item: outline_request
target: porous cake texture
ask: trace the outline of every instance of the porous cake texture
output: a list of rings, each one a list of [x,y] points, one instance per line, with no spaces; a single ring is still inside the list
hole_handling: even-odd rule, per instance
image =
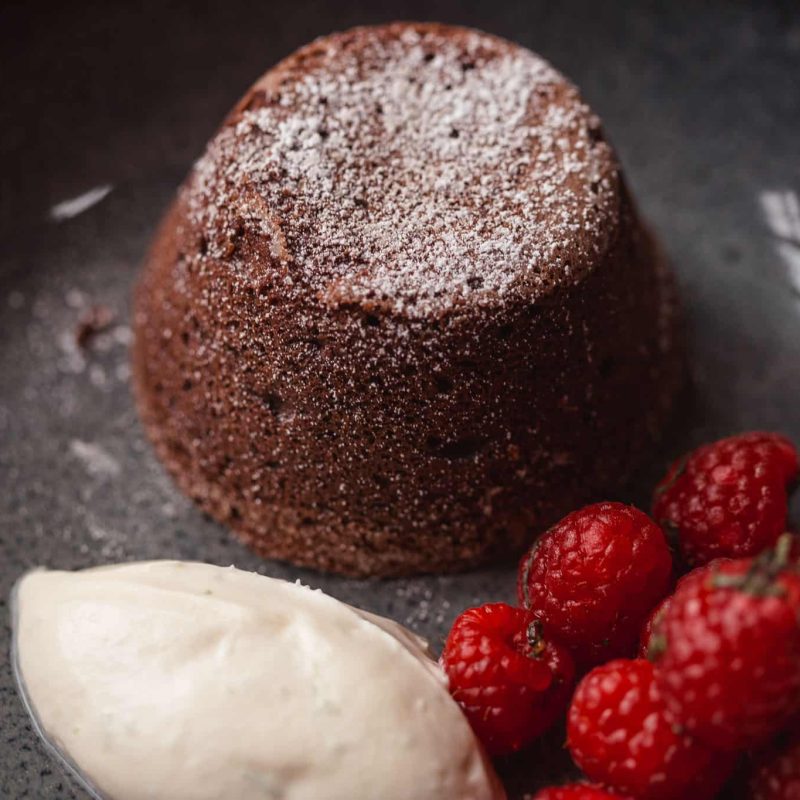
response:
[[[358,576],[458,570],[510,556],[556,518],[583,501],[610,493],[626,479],[659,435],[680,382],[682,363],[675,290],[663,257],[637,217],[613,151],[575,87],[538,56],[512,43],[474,30],[433,24],[394,24],[356,29],[317,40],[269,70],[236,106],[186,180],[155,238],[136,297],[134,375],[141,417],[160,457],[184,491],[264,556]]]

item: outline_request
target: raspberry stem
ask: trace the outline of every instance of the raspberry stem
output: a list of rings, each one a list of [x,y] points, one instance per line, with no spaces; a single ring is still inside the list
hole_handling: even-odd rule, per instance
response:
[[[544,653],[546,646],[543,636],[542,624],[540,620],[534,620],[528,626],[526,632],[526,636],[529,649],[528,656],[537,659],[541,657]]]
[[[793,536],[788,532],[786,532],[779,537],[775,547],[775,562],[780,570],[789,565],[793,541]]]
[[[716,572],[712,578],[712,586],[719,588],[729,588],[739,590],[757,597],[778,597],[786,595],[785,589],[774,581],[789,564],[792,546],[792,534],[785,533],[779,537],[774,547],[765,550],[755,558],[747,572],[742,575],[728,575]]]
[[[667,649],[667,638],[665,634],[661,633],[656,633],[651,636],[647,652],[647,656],[648,660],[655,663]]]
[[[672,488],[678,480],[685,472],[691,453],[687,453],[679,458],[674,467],[672,474],[664,484],[656,487],[654,494],[657,498],[658,497]]]

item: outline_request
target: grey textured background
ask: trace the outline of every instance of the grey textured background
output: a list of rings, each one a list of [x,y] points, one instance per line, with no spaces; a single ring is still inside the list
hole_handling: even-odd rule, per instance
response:
[[[513,569],[385,582],[340,580],[259,561],[180,496],[155,461],[137,422],[128,387],[128,312],[131,286],[158,216],[221,118],[250,82],[279,58],[316,35],[355,24],[400,18],[435,19],[472,25],[509,37],[542,53],[580,85],[615,141],[642,209],[662,238],[681,277],[692,336],[694,389],[666,445],[623,498],[638,499],[669,457],[687,444],[752,427],[778,428],[800,441],[800,218],[793,223],[786,213],[800,196],[800,23],[797,3],[693,3],[467,2],[247,2],[230,0],[205,7],[187,3],[14,5],[0,7],[0,597],[5,598],[21,571],[38,564],[71,569],[110,561],[165,557],[196,558],[304,580],[348,601],[394,617],[439,644],[454,615],[468,604],[513,597]],[[5,661],[0,669],[0,798],[84,798],[48,758],[29,729]],[[75,348],[74,329],[86,309],[97,302],[114,310],[115,322],[84,351]],[[560,768],[556,744],[535,750],[511,766],[523,787]],[[114,188],[102,202],[74,219],[56,223],[49,217],[52,205],[106,183]],[[8,652],[7,624],[0,647]]]

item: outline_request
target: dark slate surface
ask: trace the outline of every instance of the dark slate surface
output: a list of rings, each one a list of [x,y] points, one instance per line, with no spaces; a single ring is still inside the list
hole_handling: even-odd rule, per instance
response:
[[[229,0],[210,9],[189,2],[131,6],[96,3],[0,8],[0,556],[0,597],[6,597],[18,574],[36,564],[70,569],[110,561],[165,557],[195,558],[303,579],[355,604],[392,616],[439,643],[454,615],[466,605],[513,596],[513,570],[389,582],[349,581],[312,574],[257,560],[180,496],[155,461],[138,425],[128,389],[129,298],[139,263],[161,211],[226,110],[251,81],[275,61],[315,35],[359,23],[402,18],[435,19],[479,26],[538,50],[576,81],[606,122],[642,208],[666,244],[682,280],[692,335],[694,392],[665,448],[642,473],[641,485],[622,497],[641,497],[650,477],[685,444],[752,427],[778,428],[800,440],[800,138],[800,18],[796,3],[619,4],[561,2],[316,2],[252,3]],[[23,714],[5,661],[0,669],[0,798],[85,798],[46,756]],[[74,331],[87,309],[99,303],[113,310],[115,322],[84,351],[75,348]],[[519,786],[561,769],[556,741],[518,759]],[[113,188],[104,200],[74,219],[56,223],[49,215],[53,205],[104,184]],[[8,628],[3,626],[1,648],[7,653]]]

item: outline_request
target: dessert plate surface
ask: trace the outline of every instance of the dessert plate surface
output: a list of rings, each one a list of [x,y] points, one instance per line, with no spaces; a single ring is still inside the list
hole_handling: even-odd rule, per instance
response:
[[[7,599],[20,573],[39,564],[66,569],[119,561],[172,557],[228,564],[308,583],[354,605],[394,618],[429,639],[437,650],[455,614],[470,604],[514,598],[514,565],[467,574],[386,581],[352,581],[262,562],[201,514],[169,481],[142,435],[129,390],[130,292],[154,227],[191,164],[237,97],[266,67],[316,35],[366,22],[421,16],[472,25],[513,39],[543,55],[579,85],[615,142],[644,215],[661,237],[682,283],[691,333],[693,391],[662,451],[619,498],[643,503],[666,460],[694,443],[750,428],[777,428],[800,442],[800,178],[796,171],[800,112],[794,82],[800,71],[800,21],[771,4],[702,9],[667,4],[634,13],[622,5],[593,15],[583,3],[566,0],[556,8],[516,0],[476,6],[472,12],[454,1],[414,8],[403,3],[251,4],[231,0],[210,10],[162,4],[154,14],[136,14],[120,4],[75,3],[51,12],[44,3],[0,11],[0,231],[0,597]],[[0,796],[12,800],[85,800],[89,796],[43,748],[14,689],[12,658],[0,665]],[[557,741],[533,751],[541,768],[531,781],[515,763],[507,766],[512,785],[524,790],[567,773],[569,766]],[[10,628],[0,628],[0,648],[9,654]]]

